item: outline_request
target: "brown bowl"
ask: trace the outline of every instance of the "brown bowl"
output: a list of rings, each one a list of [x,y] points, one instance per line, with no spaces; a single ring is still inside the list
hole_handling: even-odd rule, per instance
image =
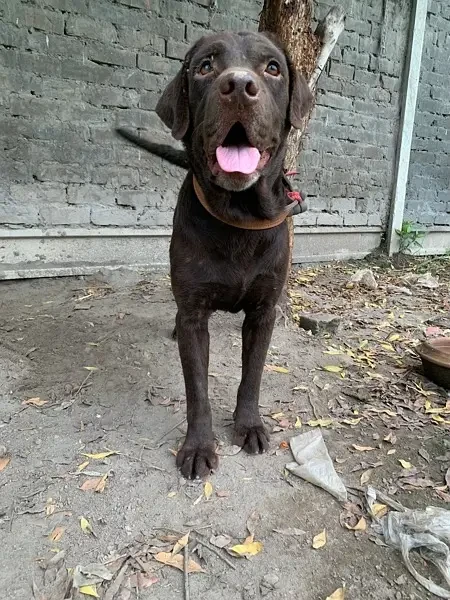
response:
[[[416,350],[422,360],[425,375],[436,384],[446,389],[450,389],[450,337],[438,337],[430,340],[419,345]]]

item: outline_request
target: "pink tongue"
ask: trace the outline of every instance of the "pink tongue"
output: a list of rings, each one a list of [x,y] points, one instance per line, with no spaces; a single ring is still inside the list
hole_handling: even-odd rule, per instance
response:
[[[226,172],[239,172],[245,174],[252,174],[256,169],[261,157],[260,153],[257,148],[249,146],[219,146],[216,150],[216,156],[221,169]]]

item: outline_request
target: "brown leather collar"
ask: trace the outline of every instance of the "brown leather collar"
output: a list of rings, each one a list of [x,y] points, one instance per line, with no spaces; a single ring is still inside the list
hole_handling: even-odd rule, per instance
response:
[[[230,226],[241,229],[250,230],[263,230],[276,227],[285,221],[288,216],[291,216],[293,208],[299,204],[297,200],[290,203],[278,217],[273,220],[263,219],[254,219],[245,223],[229,220],[217,215],[213,210],[206,199],[205,195],[195,175],[193,175],[193,183],[195,192],[198,199],[207,212],[220,221]]]

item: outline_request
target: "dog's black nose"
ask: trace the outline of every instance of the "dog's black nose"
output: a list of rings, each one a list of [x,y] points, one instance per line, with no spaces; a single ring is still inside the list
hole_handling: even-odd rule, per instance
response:
[[[236,101],[247,105],[254,103],[258,100],[259,92],[259,86],[255,74],[250,71],[242,69],[225,71],[219,78],[219,90],[222,99],[226,101]]]

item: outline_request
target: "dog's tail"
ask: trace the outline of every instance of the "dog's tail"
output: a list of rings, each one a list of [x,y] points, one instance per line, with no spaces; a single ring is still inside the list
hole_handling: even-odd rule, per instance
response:
[[[189,163],[186,152],[183,150],[176,149],[168,145],[156,143],[150,141],[137,135],[136,133],[123,128],[115,129],[116,134],[125,139],[157,156],[158,156],[175,165],[184,169],[189,169]]]

